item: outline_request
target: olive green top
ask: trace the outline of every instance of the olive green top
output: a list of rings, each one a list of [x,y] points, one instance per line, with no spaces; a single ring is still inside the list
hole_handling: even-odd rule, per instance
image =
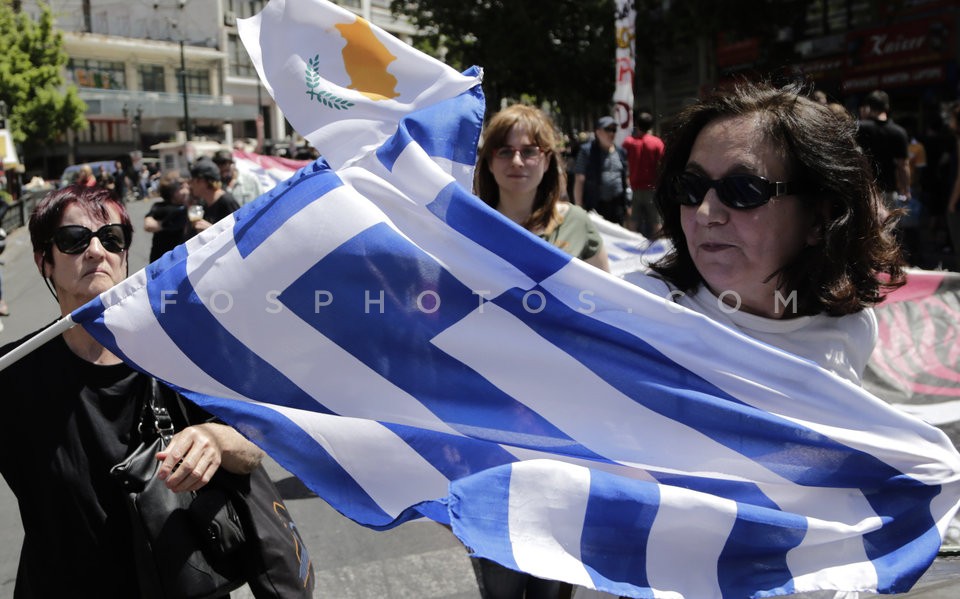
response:
[[[560,204],[558,208],[558,222],[549,229],[540,235],[540,237],[572,256],[585,260],[590,258],[598,253],[602,247],[602,238],[585,210],[578,206],[570,204]]]

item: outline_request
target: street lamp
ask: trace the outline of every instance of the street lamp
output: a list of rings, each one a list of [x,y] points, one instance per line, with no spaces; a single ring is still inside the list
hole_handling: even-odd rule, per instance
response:
[[[180,78],[181,88],[183,101],[184,121],[184,125],[187,141],[191,141],[191,129],[188,105],[187,79],[184,48],[184,43],[181,39],[179,43],[180,49],[180,57],[181,61]]]
[[[140,135],[140,129],[143,110],[139,104],[131,119],[130,117],[130,113],[126,104],[123,105],[122,112],[124,118],[130,121],[132,136],[132,141],[135,151],[139,150],[141,146]]]

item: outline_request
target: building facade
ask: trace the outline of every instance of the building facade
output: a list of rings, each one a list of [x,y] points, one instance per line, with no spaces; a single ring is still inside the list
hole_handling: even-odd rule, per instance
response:
[[[64,78],[77,87],[81,98],[88,104],[86,130],[66,132],[62,142],[47,155],[47,177],[53,177],[68,164],[113,159],[137,153],[150,156],[152,145],[186,136],[259,147],[260,152],[292,154],[303,145],[260,82],[238,35],[237,21],[258,13],[268,0],[157,0],[153,2],[119,2],[115,0],[46,0],[64,37],[65,50],[69,58]],[[343,0],[341,4],[401,38],[409,39],[413,32],[409,26],[390,15],[389,0]],[[23,1],[21,9],[36,18],[40,10],[37,2]],[[32,168],[27,156],[27,171]]]
[[[890,95],[894,119],[910,124],[918,133],[941,126],[943,105],[960,98],[957,30],[960,25],[960,0],[903,0],[899,2],[879,2],[875,0],[809,0],[800,22],[769,31],[766,37],[733,37],[727,32],[719,32],[714,37],[696,40],[658,56],[652,77],[639,84],[635,94],[637,106],[654,107],[657,114],[667,117],[719,83],[743,77],[750,79],[802,80],[825,92],[830,100],[843,104],[855,115],[861,99],[873,89],[882,89]]]

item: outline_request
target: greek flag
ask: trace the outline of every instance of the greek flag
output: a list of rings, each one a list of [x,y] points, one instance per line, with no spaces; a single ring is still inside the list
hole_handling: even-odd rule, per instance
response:
[[[960,458],[944,434],[810,363],[739,334],[671,302],[668,287],[652,277],[629,283],[571,258],[503,218],[467,191],[484,109],[479,71],[455,72],[326,1],[272,1],[260,15],[242,23],[241,34],[269,90],[292,122],[325,154],[271,191],[71,315],[123,360],[162,379],[240,430],[342,514],[371,528],[389,528],[421,516],[446,524],[475,554],[535,575],[633,597],[740,598],[824,589],[902,592],[910,588],[936,556],[943,532],[960,499]]]

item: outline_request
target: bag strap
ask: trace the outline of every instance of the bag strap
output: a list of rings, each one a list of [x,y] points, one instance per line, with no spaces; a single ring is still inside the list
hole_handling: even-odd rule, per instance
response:
[[[154,431],[166,444],[175,433],[172,419],[162,396],[159,382],[151,376],[150,381],[150,387],[141,415],[138,431],[142,438],[148,424],[148,418],[152,417]]]

